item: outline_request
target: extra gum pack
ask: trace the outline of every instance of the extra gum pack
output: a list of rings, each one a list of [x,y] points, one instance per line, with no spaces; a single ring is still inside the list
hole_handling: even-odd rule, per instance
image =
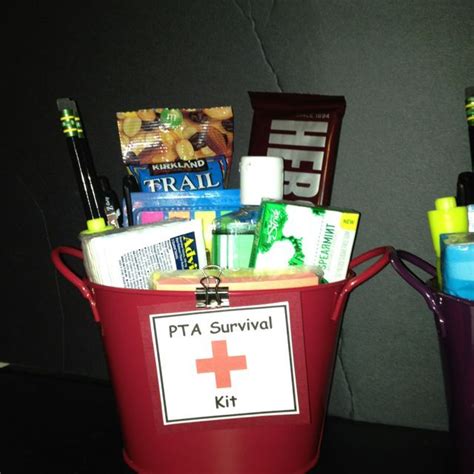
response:
[[[359,223],[360,212],[350,209],[342,209],[331,207],[320,207],[307,204],[270,200],[263,200],[261,205],[262,209],[260,218],[256,230],[250,263],[250,267],[257,268],[275,268],[287,266],[311,265],[319,267],[324,273],[324,279],[329,283],[346,279],[349,264],[354,245]]]

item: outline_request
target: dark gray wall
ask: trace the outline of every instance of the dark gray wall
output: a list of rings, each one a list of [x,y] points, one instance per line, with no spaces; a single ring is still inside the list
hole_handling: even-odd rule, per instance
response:
[[[436,197],[454,194],[458,172],[469,170],[469,150],[463,106],[465,87],[473,85],[473,26],[474,4],[471,0],[313,1],[288,0],[156,1],[131,2],[56,5],[9,5],[3,74],[7,81],[4,119],[8,123],[2,189],[8,245],[4,249],[5,303],[0,325],[0,360],[39,368],[106,378],[107,371],[99,334],[87,304],[76,289],[56,273],[48,257],[51,249],[60,245],[79,246],[78,233],[84,226],[83,212],[57,115],[56,98],[68,96],[78,100],[98,172],[107,175],[118,191],[123,173],[114,112],[149,107],[233,105],[236,119],[235,159],[247,152],[252,114],[247,90],[315,93],[346,96],[347,108],[342,127],[332,204],[360,210],[362,217],[355,255],[387,243],[434,262],[426,216]],[[432,315],[420,297],[388,266],[380,275],[355,290],[347,305],[330,405],[330,413],[354,419],[446,430],[446,408],[437,339]],[[237,166],[234,166],[231,185],[238,186]]]

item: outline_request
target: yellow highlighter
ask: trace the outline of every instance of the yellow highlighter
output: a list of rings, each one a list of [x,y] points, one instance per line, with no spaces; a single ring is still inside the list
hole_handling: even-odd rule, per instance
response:
[[[455,197],[453,196],[439,198],[435,200],[435,209],[431,210],[427,213],[432,240],[436,258],[436,263],[438,284],[440,289],[442,288],[441,268],[440,259],[440,236],[443,234],[463,232],[468,232],[468,215],[466,206],[457,206]]]
[[[201,220],[203,227],[203,232],[206,250],[208,257],[209,261],[212,254],[212,225],[213,221],[216,217],[216,211],[205,211],[195,211],[194,216],[197,219]]]

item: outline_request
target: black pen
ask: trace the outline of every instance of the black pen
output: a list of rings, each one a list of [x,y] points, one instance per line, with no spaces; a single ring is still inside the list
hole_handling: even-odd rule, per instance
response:
[[[456,200],[458,206],[466,206],[474,204],[474,171],[465,171],[458,175],[457,185]]]
[[[468,127],[468,133],[470,150],[471,158],[471,167],[474,172],[474,85],[465,89],[465,106],[466,116]]]
[[[115,192],[111,187],[108,178],[105,176],[99,176],[98,180],[104,201],[104,210],[106,217],[107,223],[117,228],[121,226],[121,217],[120,204],[117,196]]]
[[[107,178],[103,177],[103,179],[107,180],[107,183],[101,182],[101,178],[99,178],[96,171],[92,154],[87,137],[86,136],[78,106],[76,101],[70,99],[73,105],[73,111],[75,116],[75,120],[79,141],[90,176],[93,183],[96,188],[97,197],[101,214],[106,220],[108,224],[114,225],[114,227],[118,227],[118,221],[111,216],[109,210],[110,195],[114,193],[109,184]]]
[[[127,175],[123,177],[123,196],[125,203],[125,207],[127,216],[128,226],[134,225],[134,219],[132,205],[132,195],[131,197],[132,192],[138,192],[139,188],[138,183],[136,179],[133,175]]]

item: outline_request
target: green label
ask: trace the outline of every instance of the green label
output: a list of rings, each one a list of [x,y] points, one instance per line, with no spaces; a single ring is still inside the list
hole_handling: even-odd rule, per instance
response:
[[[263,224],[261,228],[261,246],[260,250],[263,252],[269,251],[275,241],[283,239],[282,230],[288,219],[288,216],[284,207],[282,206],[275,207],[267,204],[264,208]]]
[[[183,117],[182,112],[178,109],[174,108],[170,109],[166,108],[161,112],[160,118],[161,124],[167,127],[172,128],[176,128],[183,123]]]
[[[286,206],[279,203],[274,204],[268,203],[263,204],[263,213],[262,218],[258,225],[257,238],[254,251],[251,256],[251,266],[255,265],[257,261],[257,254],[261,255],[265,254],[269,255],[273,253],[277,261],[280,255],[286,255],[288,259],[284,264],[291,266],[300,266],[304,264],[305,260],[305,256],[303,250],[303,238],[290,235],[285,235],[285,227],[289,218],[286,210]],[[286,229],[287,234],[290,229]],[[291,249],[288,253],[289,248]]]
[[[290,266],[301,266],[303,265],[305,260],[305,256],[303,252],[302,239],[303,238],[298,238],[291,236],[293,237],[288,237],[288,239],[291,243],[292,244],[294,249],[294,253],[292,257],[288,262]]]
[[[62,110],[62,115],[60,119],[62,124],[63,132],[66,136],[71,137],[77,136],[77,130],[75,120],[75,118],[71,110],[67,109]]]
[[[326,210],[321,208],[315,207],[311,209],[313,214],[316,216],[324,216],[326,214]]]
[[[213,234],[212,249],[212,262],[217,265],[223,268],[248,268],[250,261],[254,237],[254,234]]]
[[[79,117],[77,116],[75,116],[75,124],[79,138],[84,138],[84,135],[81,122]]]

